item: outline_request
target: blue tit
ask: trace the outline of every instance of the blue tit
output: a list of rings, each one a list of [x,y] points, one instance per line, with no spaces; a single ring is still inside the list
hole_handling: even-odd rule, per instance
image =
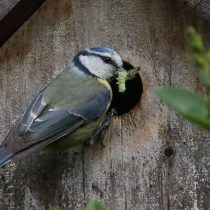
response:
[[[122,70],[123,66],[123,61],[119,54],[110,48],[99,47],[92,48],[79,52],[68,66],[60,75],[38,94],[31,103],[4,140],[0,147],[0,167],[12,159],[18,159],[24,157],[45,147],[60,148],[64,148],[76,145],[85,141],[97,132],[100,128],[104,121],[111,103],[112,97],[112,90],[110,84],[118,71]]]

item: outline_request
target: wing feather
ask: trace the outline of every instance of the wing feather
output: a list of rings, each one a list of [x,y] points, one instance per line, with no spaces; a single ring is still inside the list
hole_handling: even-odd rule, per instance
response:
[[[57,80],[41,92],[32,102],[5,139],[0,149],[6,154],[18,157],[36,151],[45,146],[74,131],[89,122],[95,120],[101,116],[101,114],[105,113],[111,101],[111,95],[110,91],[102,85],[98,83],[97,79],[93,80],[86,79],[78,84],[76,80],[72,84],[68,85],[63,89],[62,85],[69,82],[70,73],[63,72],[65,73],[58,78],[63,81],[58,82]],[[83,91],[83,95],[80,96],[76,93],[79,93]],[[62,100],[63,96],[66,100]],[[52,90],[58,91],[56,93]],[[54,95],[58,96],[56,99]]]
[[[21,125],[19,129],[19,135],[24,135],[27,130],[31,128],[30,127],[34,121],[44,110],[47,106],[47,104],[44,100],[43,95],[41,92],[32,102],[23,115],[22,119],[21,120]]]

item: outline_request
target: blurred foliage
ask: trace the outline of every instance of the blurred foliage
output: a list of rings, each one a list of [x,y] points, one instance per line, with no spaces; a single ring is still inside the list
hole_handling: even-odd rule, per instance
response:
[[[204,46],[203,41],[200,34],[199,35],[193,27],[189,27],[186,34],[187,39],[188,43],[191,48],[191,54],[190,52],[191,61],[196,64],[199,69],[200,69],[201,77],[202,80],[205,85],[209,88],[210,86],[210,50],[206,51]]]
[[[97,201],[94,201],[90,203],[85,210],[107,210],[101,203]]]
[[[177,112],[190,121],[209,131],[210,133],[210,103],[201,96],[188,90],[179,88],[158,88],[155,92],[158,97],[167,104],[171,106]],[[187,29],[186,37],[189,45],[191,49],[190,56],[192,62],[199,68],[202,82],[208,88],[210,88],[210,50],[206,51],[201,37],[192,26]]]
[[[62,210],[64,209],[56,208],[51,208],[51,210]]]

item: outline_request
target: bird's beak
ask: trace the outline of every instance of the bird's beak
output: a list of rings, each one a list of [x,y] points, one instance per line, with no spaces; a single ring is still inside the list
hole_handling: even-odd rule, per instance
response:
[[[115,71],[115,76],[118,77],[119,73],[122,72],[128,72],[121,66],[119,67],[118,68],[116,72]]]
[[[121,65],[118,69],[118,72],[126,71]]]

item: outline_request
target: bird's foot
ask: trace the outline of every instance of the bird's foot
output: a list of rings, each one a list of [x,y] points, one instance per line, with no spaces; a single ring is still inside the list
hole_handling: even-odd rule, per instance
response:
[[[100,142],[101,145],[104,149],[105,145],[103,142],[103,138],[105,135],[105,134],[111,123],[113,118],[113,116],[117,115],[117,113],[115,109],[112,109],[106,116],[106,117],[101,127],[97,130],[96,131],[85,143],[85,146],[91,146],[96,144]]]

